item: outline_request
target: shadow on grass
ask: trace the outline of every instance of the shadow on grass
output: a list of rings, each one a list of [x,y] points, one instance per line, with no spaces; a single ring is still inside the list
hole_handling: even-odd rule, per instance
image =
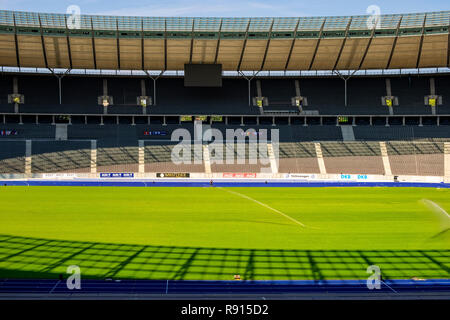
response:
[[[384,279],[408,279],[414,277],[429,278],[450,278],[450,250],[279,250],[207,248],[118,244],[57,240],[0,235],[0,278],[57,278],[60,273],[66,273],[67,267],[74,264],[81,268],[82,277],[101,279],[109,278],[126,279],[218,280],[232,280],[234,275],[239,274],[244,280],[298,280],[367,279],[366,269],[370,265],[379,265]]]

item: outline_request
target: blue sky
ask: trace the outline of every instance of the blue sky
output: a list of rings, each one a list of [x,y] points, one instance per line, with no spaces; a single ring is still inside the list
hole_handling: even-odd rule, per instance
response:
[[[347,15],[361,15],[366,14],[366,8],[373,4],[379,6],[382,14],[450,10],[450,4],[448,0],[368,0],[330,0],[326,1],[314,0],[279,0],[275,1],[257,0],[168,0],[164,1],[140,0],[0,0],[0,9],[8,10],[65,13],[68,6],[77,4],[81,9],[82,14],[124,15],[135,16],[215,16],[222,17],[230,16],[234,17],[247,16],[294,16]]]

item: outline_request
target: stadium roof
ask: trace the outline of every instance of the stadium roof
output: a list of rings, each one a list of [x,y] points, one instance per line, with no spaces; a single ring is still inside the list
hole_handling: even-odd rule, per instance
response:
[[[0,11],[0,66],[47,68],[129,70],[183,70],[185,63],[221,63],[225,71],[247,71],[270,70],[275,71],[298,70],[355,70],[450,67],[450,11],[393,15],[382,15],[378,21],[367,16],[285,18],[200,18],[178,17],[126,17],[81,15],[79,28],[70,28],[73,17],[63,14]]]

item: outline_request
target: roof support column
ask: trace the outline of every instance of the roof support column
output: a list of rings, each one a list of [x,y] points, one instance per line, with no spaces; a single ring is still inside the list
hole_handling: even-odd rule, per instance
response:
[[[48,68],[48,70],[58,79],[58,83],[59,101],[60,106],[62,103],[62,78],[64,78],[69,72],[70,74],[71,69],[67,69],[63,74],[58,74],[54,72],[54,69]]]
[[[152,105],[157,105],[157,100],[156,85],[156,81],[163,75],[165,71],[161,71],[156,77],[153,77],[148,71],[144,71],[147,75],[147,76],[153,80],[153,98]]]
[[[258,75],[259,71],[255,73],[252,77],[247,77],[242,71],[238,71],[238,72],[242,77],[248,81],[248,102],[249,106],[252,106],[251,91],[251,81]]]
[[[348,88],[347,81],[358,71],[356,70],[352,72],[352,73],[347,76],[345,76],[338,71],[333,71],[333,73],[337,74],[343,81],[344,79],[344,104],[346,108],[348,105]]]

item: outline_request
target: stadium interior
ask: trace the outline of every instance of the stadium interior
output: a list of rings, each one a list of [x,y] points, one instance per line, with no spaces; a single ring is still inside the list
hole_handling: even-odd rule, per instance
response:
[[[77,25],[69,15],[0,10],[0,200],[2,204],[0,231],[0,298],[23,292],[50,297],[77,297],[65,280],[73,266],[83,267],[83,294],[98,300],[103,293],[119,296],[122,289],[132,300],[153,292],[164,298],[173,292],[185,294],[245,293],[265,300],[267,292],[279,295],[318,292],[330,298],[363,292],[372,300],[367,280],[371,267],[383,267],[383,292],[399,299],[403,287],[409,300],[432,289],[428,297],[449,296],[450,278],[449,229],[450,143],[450,11],[382,15],[371,26],[367,16],[253,18],[126,17],[81,15]],[[231,282],[249,285],[233,292]],[[179,149],[181,136],[188,147]],[[127,280],[143,280],[137,286]],[[213,280],[206,283],[182,280]]]
[[[0,11],[0,60],[3,67],[0,79],[1,174],[131,172],[143,174],[153,172],[194,172],[208,174],[226,172],[262,173],[263,165],[252,163],[245,153],[245,164],[210,163],[210,142],[205,141],[202,150],[192,155],[195,164],[173,164],[170,157],[175,143],[170,138],[175,129],[186,128],[193,136],[195,124],[219,130],[225,135],[226,129],[259,130],[279,129],[279,168],[264,168],[273,174],[287,173],[406,175],[446,177],[450,173],[444,157],[450,150],[450,96],[448,12],[382,16],[381,23],[371,30],[364,25],[366,17],[264,18],[179,18],[149,18],[82,16],[80,29],[70,29],[65,15]],[[183,69],[184,65],[206,64],[220,65],[223,70],[222,87],[185,87],[183,72],[168,72]],[[131,70],[129,74],[110,72],[89,72],[90,69]],[[293,70],[307,70],[307,75],[292,74]],[[412,73],[401,71],[410,68],[427,71]],[[319,70],[333,70],[324,76]],[[235,148],[225,144],[220,148]]]

